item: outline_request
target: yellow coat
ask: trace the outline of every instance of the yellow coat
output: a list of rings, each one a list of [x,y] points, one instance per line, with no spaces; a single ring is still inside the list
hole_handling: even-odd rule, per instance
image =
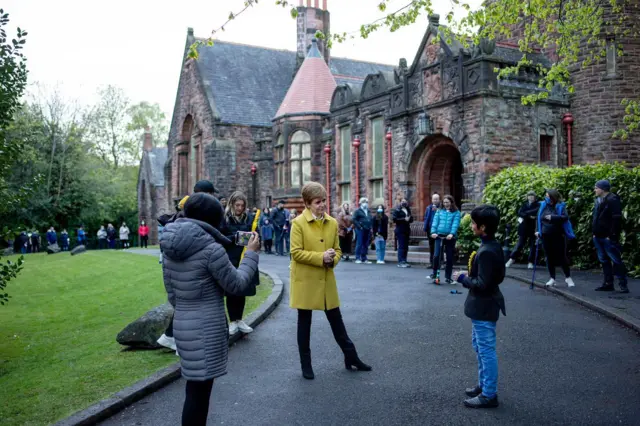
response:
[[[296,309],[319,310],[328,310],[336,308],[340,305],[334,270],[342,255],[339,244],[337,220],[325,214],[323,221],[315,220],[309,210],[305,209],[302,214],[295,218],[292,223],[290,239],[290,252],[292,257],[290,277],[290,307]],[[332,247],[336,252],[333,268],[328,268],[323,265],[323,253]]]

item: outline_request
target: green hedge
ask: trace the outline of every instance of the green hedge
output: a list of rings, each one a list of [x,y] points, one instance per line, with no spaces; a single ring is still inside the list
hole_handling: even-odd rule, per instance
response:
[[[607,179],[611,182],[613,192],[617,193],[621,198],[623,209],[623,231],[621,237],[623,248],[623,256],[631,276],[640,276],[640,209],[640,167],[630,169],[621,164],[598,164],[576,166],[563,169],[558,169],[534,165],[528,166],[523,165],[504,169],[489,180],[484,191],[483,202],[496,205],[501,213],[502,219],[498,237],[503,239],[506,225],[511,224],[511,239],[513,247],[517,239],[517,211],[526,198],[527,191],[534,190],[542,199],[546,188],[558,189],[566,201],[569,214],[577,239],[569,246],[574,268],[599,268],[596,252],[593,245],[591,228],[592,214],[595,198],[593,191],[596,180]],[[469,233],[460,234],[459,250],[465,255],[472,248],[471,241],[474,237]]]

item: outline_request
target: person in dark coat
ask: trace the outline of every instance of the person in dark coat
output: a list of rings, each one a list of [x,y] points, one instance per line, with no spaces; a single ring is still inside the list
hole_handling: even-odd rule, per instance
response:
[[[441,201],[440,196],[437,192],[432,195],[432,204],[428,206],[425,211],[424,218],[424,224],[423,231],[429,235],[430,235],[431,227],[434,218],[438,210],[441,206]],[[429,244],[430,250],[430,265],[433,266],[433,261],[435,250],[435,239],[428,237]],[[426,279],[431,279],[436,278],[429,275]]]
[[[63,229],[62,233],[61,234],[61,245],[62,251],[68,251],[69,249],[69,245],[70,241],[69,239],[69,235],[66,229]]]
[[[537,229],[536,236],[542,240],[543,247],[545,252],[548,270],[550,277],[549,281],[545,284],[547,287],[556,285],[556,266],[561,266],[565,276],[565,281],[569,287],[574,287],[575,285],[571,277],[568,257],[567,254],[567,240],[575,238],[569,217],[567,212],[565,203],[561,201],[561,194],[556,189],[547,189],[545,199],[540,205],[537,217]]]
[[[251,237],[244,257],[237,270],[231,262],[224,247],[232,243],[219,231],[224,214],[221,204],[214,197],[203,192],[191,196],[184,205],[185,217],[167,225],[161,237],[160,243],[163,253],[163,276],[169,302],[174,306],[175,324],[175,340],[180,357],[182,375],[186,382],[186,393],[182,415],[182,426],[206,426],[210,397],[214,379],[227,373],[228,343],[228,329],[223,299],[224,294],[245,295],[255,293],[255,279],[258,273],[259,250],[260,242],[257,233]]]
[[[409,240],[411,232],[410,225],[413,221],[413,219],[409,205],[406,199],[402,199],[399,206],[395,208],[392,214],[395,225],[395,233],[398,245],[397,249],[398,257],[398,267],[407,268],[411,266],[407,262]]]
[[[234,244],[236,232],[251,232],[254,216],[247,211],[247,199],[246,195],[238,191],[231,194],[225,213],[223,225],[223,234],[233,243],[225,246],[230,262],[237,268],[240,264],[244,249],[244,246]],[[242,320],[247,296],[254,296],[255,292],[252,294],[247,294],[239,296],[231,294],[226,294],[226,304],[230,322],[229,327],[229,334],[232,335],[239,331],[246,334],[250,333],[254,330]],[[259,283],[259,276],[256,274],[252,283],[255,288]]]
[[[28,246],[30,239],[25,231],[22,231],[18,237],[17,239],[21,254],[26,254],[28,250]]]
[[[353,222],[349,203],[343,203],[337,216],[339,240],[342,253],[342,260],[349,261],[352,249],[353,233]]]
[[[46,234],[46,238],[48,243],[48,245],[52,245],[57,244],[57,235],[53,226],[51,227],[50,227]]]
[[[536,225],[536,218],[540,204],[537,200],[534,190],[527,193],[527,201],[522,205],[518,211],[519,222],[518,231],[518,241],[516,246],[511,253],[505,266],[508,268],[514,263],[516,258],[528,243],[529,248],[528,263],[528,269],[533,269],[535,260],[536,244],[537,243],[535,235]]]
[[[280,256],[284,256],[284,246],[283,248],[284,238],[285,226],[287,226],[287,213],[284,208],[285,202],[282,200],[280,200],[276,208],[271,211],[271,220],[274,227],[275,235],[275,242],[276,254]]]
[[[37,230],[36,231],[35,229],[31,235],[31,241],[32,253],[38,253],[40,250],[40,236]]]
[[[386,243],[388,236],[388,227],[389,217],[385,214],[383,204],[377,207],[376,215],[373,217],[372,232],[374,236],[375,246],[376,250],[377,264],[385,264]]]
[[[369,264],[373,263],[367,259],[368,249],[371,240],[372,220],[372,216],[369,211],[368,206],[368,200],[365,196],[360,199],[360,208],[355,210],[352,216],[353,224],[355,228],[356,236],[356,251],[355,253],[356,259],[355,263],[360,264]]]
[[[620,293],[629,293],[627,281],[627,271],[622,258],[622,248],[620,242],[620,235],[622,227],[622,208],[620,199],[617,194],[610,192],[611,186],[609,180],[600,180],[595,185],[594,191],[597,198],[594,206],[592,226],[594,244],[597,250],[598,257],[603,266],[604,282],[596,291],[614,291],[614,274],[619,278]]]
[[[117,235],[115,227],[110,223],[109,223],[107,227],[107,238],[108,246],[111,250],[116,248],[116,235]],[[78,237],[80,240],[80,235]],[[84,232],[83,230],[83,234],[84,236]]]
[[[261,222],[260,230],[261,236],[263,241],[266,254],[272,254],[273,239],[274,229],[270,218],[266,212],[265,217],[261,216],[260,222]]]
[[[472,344],[478,359],[478,384],[471,388],[466,389],[466,394],[471,398],[464,401],[465,406],[473,408],[490,408],[499,406],[497,393],[498,371],[498,361],[496,351],[496,327],[500,312],[506,316],[505,301],[499,287],[505,276],[505,265],[504,256],[501,245],[495,238],[500,219],[499,211],[494,205],[482,205],[475,208],[471,213],[472,222],[471,227],[473,233],[483,241],[477,252],[471,256],[470,263],[471,267],[468,273],[454,273],[454,279],[469,290],[464,306],[464,314],[472,320]]]

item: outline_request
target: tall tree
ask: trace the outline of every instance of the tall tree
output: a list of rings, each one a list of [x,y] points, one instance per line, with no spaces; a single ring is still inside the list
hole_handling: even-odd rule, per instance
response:
[[[128,116],[128,122],[126,128],[132,138],[138,142],[135,148],[135,153],[134,158],[137,162],[141,159],[143,134],[146,128],[150,128],[152,133],[153,140],[157,143],[165,141],[168,136],[168,125],[165,114],[157,103],[151,104],[148,102],[144,101],[130,106],[127,112]]]

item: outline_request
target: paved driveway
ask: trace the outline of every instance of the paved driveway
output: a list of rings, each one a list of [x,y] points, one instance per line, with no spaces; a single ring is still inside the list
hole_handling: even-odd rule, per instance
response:
[[[477,379],[475,355],[470,342],[471,321],[462,314],[465,295],[450,295],[451,286],[433,286],[425,282],[426,268],[399,269],[393,264],[382,266],[345,263],[338,266],[337,275],[346,327],[363,360],[373,366],[373,372],[348,372],[344,368],[340,351],[333,339],[324,314],[315,312],[312,333],[312,356],[316,379],[308,382],[301,377],[296,344],[296,314],[288,305],[288,297],[251,335],[234,346],[229,355],[229,373],[214,383],[209,425],[557,425],[637,425],[640,418],[640,339],[638,335],[610,320],[545,291],[530,291],[527,285],[508,280],[502,286],[507,305],[507,315],[498,322],[498,353],[500,365],[499,395],[502,405],[496,410],[473,411],[462,406],[464,388],[474,384]],[[147,397],[104,423],[108,425],[179,425],[184,394],[184,381],[180,380]],[[288,259],[265,256],[260,261],[278,273],[288,286]]]

